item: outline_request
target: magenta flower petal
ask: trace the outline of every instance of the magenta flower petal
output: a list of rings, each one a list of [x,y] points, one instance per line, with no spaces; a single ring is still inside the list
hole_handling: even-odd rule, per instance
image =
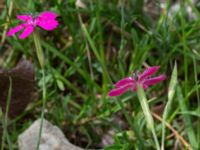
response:
[[[37,25],[42,28],[46,30],[51,30],[55,29],[58,25],[58,22],[55,20],[50,20],[52,19],[48,20],[43,20],[39,18],[38,19],[40,20],[37,21]]]
[[[147,89],[149,86],[145,84],[142,84],[142,88],[145,89]]]
[[[44,12],[39,15],[36,19],[38,21],[36,21],[37,23],[36,24],[40,27],[46,30],[52,30],[58,26],[58,24],[57,20],[55,20],[58,15],[52,12],[47,12],[49,11],[45,12]]]
[[[7,36],[11,36],[18,32],[24,28],[23,24],[21,24],[17,26],[13,28],[12,28],[7,32]]]
[[[38,17],[44,19],[48,20],[47,19],[49,20],[52,19],[52,20],[56,18],[58,15],[56,13],[48,11],[44,11],[46,12],[42,12]]]
[[[33,32],[34,28],[35,27],[31,25],[27,27],[26,27],[24,31],[23,30],[22,34],[20,34],[19,38],[22,39],[26,38],[28,36]]]
[[[130,88],[135,85],[133,84],[127,84],[127,85],[114,89],[110,91],[108,95],[111,97],[114,96],[118,96],[124,93]]]
[[[144,82],[144,84],[149,86],[150,85],[156,84],[157,83],[166,79],[166,76],[164,75],[159,75],[159,76],[148,79],[147,78]]]
[[[135,83],[135,80],[133,78],[129,77],[122,79],[115,84],[116,89],[117,88],[125,85],[131,83]]]
[[[31,15],[17,15],[17,18],[23,21],[27,21],[28,19],[32,19],[33,20]]]
[[[154,67],[150,67],[145,70],[140,76],[139,74],[139,79],[137,80],[141,81],[146,78],[151,76],[157,72],[157,70],[161,67],[159,66],[152,66]]]
[[[132,91],[135,92],[137,91],[137,87],[135,83],[131,88]]]

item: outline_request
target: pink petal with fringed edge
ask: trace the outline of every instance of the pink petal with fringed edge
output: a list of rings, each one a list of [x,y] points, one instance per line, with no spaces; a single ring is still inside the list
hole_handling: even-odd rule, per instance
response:
[[[133,86],[135,85],[133,84],[127,84],[127,85],[114,89],[110,91],[108,95],[111,97],[116,96],[118,96],[125,93],[127,90]]]
[[[142,84],[142,88],[145,89],[147,89],[149,86],[145,84]]]
[[[135,80],[133,78],[129,77],[122,79],[115,84],[116,89],[117,88],[125,85],[131,83],[135,83]]]
[[[17,18],[23,21],[25,21],[29,19],[32,19],[32,16],[30,15],[17,15]]]
[[[42,18],[38,18],[37,25],[42,28],[46,30],[51,30],[55,29],[58,25],[58,21],[54,20],[43,20]]]
[[[25,25],[21,24],[17,26],[13,28],[12,28],[7,32],[7,36],[11,36],[18,32],[24,28],[24,26]]]
[[[46,11],[39,14],[41,15],[37,16],[44,19],[55,19],[58,15],[56,13],[48,11]]]
[[[24,31],[23,30],[22,34],[20,34],[19,38],[22,39],[26,38],[28,36],[33,32],[34,28],[34,26],[29,26],[27,27],[26,27]]]
[[[144,81],[144,84],[148,86],[151,85],[153,85],[157,83],[166,79],[166,76],[164,75],[160,75],[158,76],[153,78],[147,79]]]
[[[140,76],[139,74],[138,80],[141,81],[146,78],[151,76],[156,73],[159,68],[161,67],[159,66],[152,66],[154,67],[150,67],[145,70]]]

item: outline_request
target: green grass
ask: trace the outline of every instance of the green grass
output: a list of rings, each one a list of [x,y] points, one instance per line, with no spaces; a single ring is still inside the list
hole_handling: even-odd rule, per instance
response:
[[[41,117],[41,112],[45,112],[44,117],[52,123],[58,126],[72,143],[84,148],[125,149],[156,149],[155,138],[158,138],[159,146],[164,146],[164,149],[172,149],[176,147],[178,142],[178,149],[187,149],[181,141],[179,141],[166,124],[167,123],[176,130],[179,135],[195,150],[200,148],[200,96],[199,92],[200,88],[199,78],[200,74],[200,42],[199,37],[200,17],[199,4],[194,5],[189,0],[181,1],[181,6],[180,10],[170,15],[172,4],[169,0],[165,9],[157,14],[152,16],[150,12],[144,11],[143,7],[147,7],[146,3],[142,1],[132,0],[128,1],[122,0],[82,0],[85,4],[87,8],[78,8],[75,4],[75,0],[64,1],[58,0],[34,2],[30,0],[25,1],[21,0],[16,1],[6,0],[0,14],[0,36],[2,42],[0,46],[0,66],[7,68],[13,67],[20,58],[25,57],[32,60],[35,68],[37,85],[36,90],[38,95],[26,110],[15,119],[9,120],[14,126],[12,131],[7,130],[7,121],[2,117],[2,121],[4,133],[2,136],[4,140],[3,149],[17,149],[17,136],[30,126],[32,122]],[[35,47],[33,34],[27,38],[23,40],[18,39],[18,35],[11,37],[5,37],[6,29],[17,25],[18,21],[15,16],[18,14],[25,14],[29,13],[36,14],[46,10],[53,11],[59,14],[59,27],[52,31],[47,31],[37,28],[37,34],[40,38],[35,38],[36,43],[41,43],[41,50]],[[138,93],[139,98],[138,100],[137,93],[129,92],[117,98],[110,98],[107,94],[114,86],[112,84],[127,76],[131,76],[132,71],[142,70],[146,66],[154,66],[161,65],[158,73],[165,73],[168,79],[142,92]],[[159,106],[164,106],[155,112],[161,117],[161,121],[154,117],[153,118],[154,137],[149,129],[149,122],[146,117],[150,115],[150,111],[155,110]],[[114,140],[113,144],[102,146],[101,142],[104,135],[112,130],[115,134],[110,137]],[[193,13],[197,16],[196,19],[190,19],[186,11],[185,6],[190,6]],[[145,108],[151,109],[145,114],[139,102],[145,97]],[[43,77],[43,70],[40,64],[44,64],[45,72],[45,81]],[[43,52],[44,59],[41,57]],[[40,51],[36,53],[36,49]],[[38,55],[40,59],[38,62]],[[152,8],[147,11],[153,10]]]

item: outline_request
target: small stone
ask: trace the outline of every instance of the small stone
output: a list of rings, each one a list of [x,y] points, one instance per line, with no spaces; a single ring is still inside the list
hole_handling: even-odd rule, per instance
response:
[[[83,149],[72,144],[67,140],[62,132],[58,127],[51,124],[51,123],[44,119],[43,122],[43,126],[42,130],[41,139],[39,147],[39,150],[83,150]],[[40,127],[41,119],[38,119],[26,130],[21,134],[19,135],[18,140],[19,150],[36,150],[39,133]]]

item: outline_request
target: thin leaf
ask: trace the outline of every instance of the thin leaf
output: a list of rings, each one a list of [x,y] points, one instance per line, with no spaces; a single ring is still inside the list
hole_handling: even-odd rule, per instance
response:
[[[149,108],[148,102],[144,91],[142,87],[138,84],[137,83],[137,87],[138,93],[137,91],[139,101],[140,101],[141,106],[147,122],[147,126],[152,132],[154,139],[157,149],[157,150],[161,149],[160,148],[157,137],[155,132],[154,125],[153,116],[152,118],[151,112]]]

